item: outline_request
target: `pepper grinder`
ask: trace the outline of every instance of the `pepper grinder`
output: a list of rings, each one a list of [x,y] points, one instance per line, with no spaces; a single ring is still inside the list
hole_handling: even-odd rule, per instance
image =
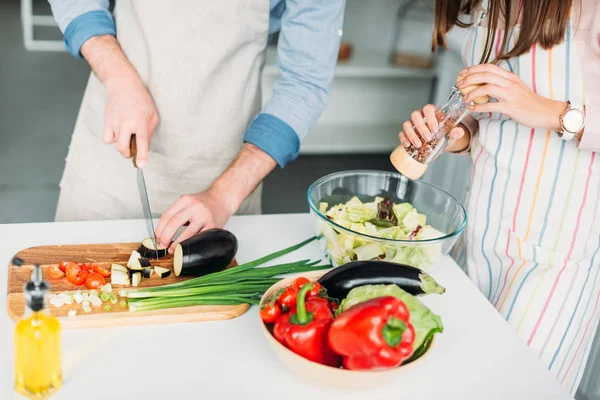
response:
[[[419,149],[412,145],[405,147],[401,144],[391,154],[390,159],[395,168],[403,175],[414,180],[421,178],[426,171],[429,164],[445,151],[450,142],[449,133],[456,126],[470,113],[469,106],[475,103],[482,104],[489,102],[489,96],[476,97],[472,102],[466,103],[463,101],[463,97],[480,85],[473,85],[460,90],[455,86],[453,87],[448,100],[445,104],[436,111],[436,117],[439,124],[439,128],[436,132],[432,132],[432,139],[425,143],[423,139],[419,136],[423,143]]]

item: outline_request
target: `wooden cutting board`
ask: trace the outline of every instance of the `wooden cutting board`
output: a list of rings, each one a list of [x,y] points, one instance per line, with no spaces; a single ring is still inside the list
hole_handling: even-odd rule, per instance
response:
[[[42,246],[25,249],[14,256],[22,259],[26,265],[18,267],[10,263],[8,269],[8,290],[7,307],[9,316],[16,322],[22,317],[25,309],[23,290],[25,283],[30,280],[34,264],[41,264],[44,278],[51,286],[51,294],[78,289],[64,278],[59,280],[48,280],[46,270],[52,265],[56,265],[63,261],[71,261],[81,263],[94,263],[109,267],[113,263],[126,265],[132,251],[138,249],[139,243],[118,243],[112,244]],[[65,329],[92,328],[118,326],[172,323],[231,319],[244,314],[249,308],[248,304],[229,306],[197,306],[140,312],[131,312],[117,304],[111,304],[112,310],[107,312],[103,309],[104,305],[99,307],[92,307],[92,312],[86,313],[82,310],[81,305],[76,303],[72,305],[65,305],[59,308],[49,305],[50,312],[60,320],[61,326]],[[161,279],[153,273],[150,279],[142,279],[139,288],[159,286],[184,280],[190,278],[179,278],[172,273],[169,277]],[[172,256],[168,255],[158,260],[151,260],[152,265],[172,269]],[[72,309],[77,310],[77,316],[69,317],[67,312]],[[117,295],[120,287],[114,287],[113,294]],[[235,259],[231,266],[236,266]]]

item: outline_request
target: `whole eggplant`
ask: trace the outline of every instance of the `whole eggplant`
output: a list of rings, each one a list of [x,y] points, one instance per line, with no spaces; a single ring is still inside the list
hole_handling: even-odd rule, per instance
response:
[[[387,284],[395,284],[412,295],[441,294],[445,292],[445,288],[440,285],[429,275],[423,271],[415,267],[408,265],[375,260],[373,261],[354,261],[333,269],[321,277],[318,281],[327,291],[328,296],[340,300],[344,299],[353,288],[366,285]]]
[[[215,228],[200,233],[183,241],[176,246],[174,257],[174,271],[176,276],[200,276],[220,271],[227,267],[233,260],[236,255],[238,247],[237,238],[229,231],[222,229]]]

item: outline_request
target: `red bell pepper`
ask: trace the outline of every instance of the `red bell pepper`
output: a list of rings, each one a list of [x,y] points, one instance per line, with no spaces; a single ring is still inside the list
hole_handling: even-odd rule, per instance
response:
[[[306,300],[307,293],[313,288],[313,283],[303,285],[298,294],[296,309],[282,315],[276,320],[273,331],[275,338],[288,348],[303,357],[315,362],[332,366],[338,365],[339,357],[329,349],[327,341],[329,328],[333,320],[333,316],[329,308],[327,301],[315,298]]]
[[[404,302],[392,296],[387,296],[369,300],[354,306],[345,311],[336,318],[329,331],[328,342],[331,349],[342,357],[343,367],[352,370],[370,370],[396,367],[411,356],[414,350],[415,331],[409,320],[410,314]]]

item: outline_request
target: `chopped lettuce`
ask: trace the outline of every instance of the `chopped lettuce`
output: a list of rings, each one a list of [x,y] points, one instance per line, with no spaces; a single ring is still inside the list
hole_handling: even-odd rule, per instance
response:
[[[348,202],[331,206],[327,203],[319,203],[319,210],[326,215],[328,219],[345,228],[365,235],[395,240],[418,241],[442,237],[446,234],[426,224],[428,218],[407,202],[395,204],[387,198],[377,197],[371,202],[363,202],[357,197],[353,197]],[[379,243],[335,228],[322,221],[319,225],[320,233],[325,239],[327,254],[334,265],[339,266],[351,261],[376,259],[412,265],[421,269],[425,269],[438,260],[442,254],[442,248],[441,243],[422,245],[416,243],[412,245],[388,244]]]
[[[387,296],[393,296],[403,301],[406,305],[410,313],[410,320],[415,330],[415,335],[414,348],[417,352],[423,345],[427,346],[435,334],[443,332],[443,326],[441,318],[434,313],[417,298],[411,295],[396,285],[368,285],[357,287],[351,290],[341,304],[337,312],[338,314],[348,309],[353,306],[368,300],[375,298]]]

